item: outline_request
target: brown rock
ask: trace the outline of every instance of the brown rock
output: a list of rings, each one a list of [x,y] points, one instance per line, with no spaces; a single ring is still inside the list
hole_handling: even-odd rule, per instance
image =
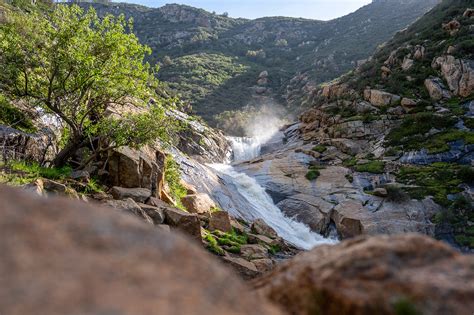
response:
[[[43,196],[44,194],[44,184],[42,179],[38,179],[33,182],[29,184],[24,185],[22,188],[27,191],[37,195],[39,196]]]
[[[257,268],[253,263],[246,260],[242,258],[231,257],[229,256],[224,256],[223,258],[222,256],[222,261],[226,264],[230,266],[242,277],[247,280],[252,279],[260,275],[261,274]]]
[[[256,245],[250,244],[252,245],[242,245],[241,248],[241,256],[249,261],[257,259],[263,259],[268,258],[268,251],[264,246],[260,245]]]
[[[169,225],[174,228],[176,228],[187,234],[192,238],[196,240],[201,241],[201,227],[199,217],[195,214],[190,214],[181,210],[172,207],[164,208],[165,218],[165,223]]]
[[[34,198],[24,192],[10,188],[0,187],[0,251],[2,255],[0,262],[0,313],[11,315],[45,314],[52,315],[77,314],[117,314],[126,315],[139,314],[160,315],[183,314],[205,315],[214,314],[242,315],[247,314],[277,315],[282,314],[266,301],[253,295],[243,283],[228,270],[221,266],[198,246],[179,235],[159,231],[128,216],[121,215],[116,212],[64,199],[46,199]]]
[[[192,185],[183,181],[181,181],[181,185],[186,189],[188,195],[193,195],[198,193],[196,188]]]
[[[163,189],[161,192],[160,196],[161,200],[162,200],[166,203],[170,205],[175,206],[177,205],[176,201],[174,200],[168,192]]]
[[[374,196],[381,197],[383,197],[384,198],[388,196],[388,193],[386,189],[384,188],[376,188],[373,192]]]
[[[199,194],[184,196],[186,197],[181,198],[181,201],[185,208],[191,213],[193,213],[202,214],[211,212],[211,209],[216,207],[215,203],[212,200],[209,196],[209,195],[202,193],[204,194]]]
[[[54,158],[55,151],[55,147],[52,142],[51,136],[43,134],[29,134],[7,126],[0,125],[0,142],[2,145],[10,150],[3,150],[2,154],[2,158],[7,159],[14,159],[20,156],[25,160],[29,161],[44,162],[45,158],[47,160]]]
[[[416,108],[416,107],[418,103],[417,101],[409,98],[402,98],[401,103],[402,108],[407,112],[409,112]]]
[[[160,196],[164,180],[164,167],[165,155],[160,151],[146,147],[140,150],[136,150],[128,147],[124,147],[114,150],[109,156],[108,169],[109,176],[107,177],[110,181],[112,186],[131,188],[141,187],[149,189],[155,197]]]
[[[411,69],[412,68],[414,64],[414,60],[409,58],[405,58],[403,61],[402,66],[401,66],[403,71],[407,71]]]
[[[42,179],[44,191],[49,195],[56,196],[67,196],[71,198],[78,199],[79,199],[79,197],[76,191],[72,189],[61,183],[52,180],[46,179]]]
[[[467,97],[471,95],[474,91],[474,70],[471,66],[471,63],[468,61],[455,58],[454,56],[449,55],[447,56],[439,57],[434,60],[432,64],[433,68],[441,70],[443,77],[447,83],[450,90],[454,95],[459,95],[463,97]]]
[[[105,205],[106,205],[117,210],[123,211],[141,218],[147,222],[147,223],[154,224],[154,221],[134,200],[129,198],[130,199],[120,200],[112,200],[106,201]]]
[[[441,79],[439,78],[433,77],[429,77],[431,78],[426,79],[424,83],[426,88],[428,91],[432,100],[438,101],[444,99],[449,99],[451,96],[450,92],[446,89]]]
[[[163,224],[165,220],[165,217],[164,210],[156,207],[144,204],[139,204],[140,208],[152,219],[154,224],[159,225]]]
[[[257,219],[252,223],[251,227],[251,231],[254,233],[267,236],[271,238],[276,238],[279,236],[278,235],[274,229],[269,226],[261,219]]]
[[[294,258],[267,275],[253,282],[253,286],[262,294],[279,304],[291,314],[305,315],[323,313],[328,315],[337,314],[399,314],[396,310],[399,305],[407,305],[416,309],[417,313],[438,315],[451,314],[471,314],[474,307],[474,257],[461,255],[447,245],[427,237],[414,234],[408,234],[397,236],[382,236],[370,238],[360,238],[333,246],[322,246]]]
[[[442,24],[442,28],[446,31],[452,36],[453,36],[456,34],[457,34],[461,27],[461,24],[455,19],[453,19],[453,20],[447,23],[444,23]]]
[[[370,92],[369,93],[367,89],[364,93],[365,96],[367,101],[369,101],[372,105],[377,106],[386,106],[395,104],[396,102],[400,100],[400,96],[396,95],[386,92],[378,90],[370,90]]]
[[[232,227],[230,217],[228,213],[224,211],[218,211],[210,214],[209,225],[209,229],[212,231],[218,230],[224,232],[228,233],[232,232]]]
[[[151,192],[149,189],[143,188],[128,188],[118,187],[114,187],[110,190],[110,194],[117,200],[121,200],[130,198],[139,203],[145,203],[147,199],[151,197]]]
[[[253,260],[252,262],[256,267],[258,271],[262,273],[266,273],[274,269],[275,265],[274,261],[270,259],[256,259],[258,260]]]

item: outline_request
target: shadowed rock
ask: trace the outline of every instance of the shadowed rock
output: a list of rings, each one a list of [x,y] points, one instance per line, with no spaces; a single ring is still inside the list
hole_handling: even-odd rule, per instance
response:
[[[58,315],[71,314],[131,314],[135,315],[172,314],[282,314],[266,302],[253,296],[243,283],[192,242],[177,234],[160,232],[134,218],[112,210],[93,207],[86,204],[59,199],[41,199],[10,188],[0,187],[0,284],[0,314],[17,315],[40,314]]]

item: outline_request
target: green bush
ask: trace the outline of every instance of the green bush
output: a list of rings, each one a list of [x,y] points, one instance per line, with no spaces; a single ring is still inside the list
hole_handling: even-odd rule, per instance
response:
[[[204,240],[208,243],[207,248],[208,250],[217,255],[221,256],[225,255],[225,251],[219,246],[218,242],[214,236],[210,234],[207,234],[204,238]]]
[[[385,165],[383,161],[370,161],[369,163],[357,165],[354,166],[355,171],[360,172],[365,172],[377,174],[380,174],[384,172]]]
[[[319,170],[314,169],[310,169],[305,176],[309,181],[313,181],[317,179],[320,175],[320,174]]]
[[[387,146],[404,146],[404,148],[413,149],[421,148],[425,139],[424,135],[429,132],[432,128],[443,129],[454,126],[456,119],[449,117],[441,116],[428,112],[424,112],[406,116],[399,127],[391,130],[387,137]]]
[[[165,162],[165,180],[170,190],[171,196],[175,201],[179,208],[185,210],[185,207],[181,204],[181,199],[187,195],[187,191],[185,187],[181,183],[181,173],[179,165],[173,158],[171,155],[167,155]]]
[[[319,153],[324,153],[327,149],[327,147],[323,145],[318,145],[314,147],[313,146],[312,150]]]
[[[0,94],[0,124],[6,125],[11,127],[28,133],[32,133],[36,132],[36,129],[31,120],[31,119],[18,109],[11,105],[8,101],[4,96]]]

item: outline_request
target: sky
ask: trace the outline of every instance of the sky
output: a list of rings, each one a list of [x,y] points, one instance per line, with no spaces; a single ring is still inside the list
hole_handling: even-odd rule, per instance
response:
[[[276,16],[299,17],[322,20],[328,20],[342,16],[352,12],[363,6],[372,2],[372,0],[113,0],[117,2],[127,2],[140,4],[151,7],[160,7],[168,3],[176,3],[189,5],[195,7],[202,8],[208,11],[219,13],[228,12],[230,17],[240,17],[253,19],[268,16]]]

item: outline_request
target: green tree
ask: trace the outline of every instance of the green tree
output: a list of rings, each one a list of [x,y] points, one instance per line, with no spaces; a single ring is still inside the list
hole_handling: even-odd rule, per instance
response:
[[[109,15],[100,20],[93,8],[85,13],[79,6],[57,5],[53,11],[47,14],[34,12],[28,14],[16,13],[9,15],[7,23],[0,25],[0,87],[3,94],[12,99],[21,99],[34,108],[40,108],[45,112],[55,115],[62,126],[67,139],[64,146],[52,162],[56,166],[61,166],[68,162],[78,149],[86,146],[91,147],[96,151],[104,151],[110,148],[123,145],[138,146],[165,136],[170,120],[165,118],[165,112],[168,101],[150,102],[158,83],[149,64],[144,62],[145,57],[151,52],[149,48],[140,44],[137,38],[131,31],[131,21],[127,22],[123,15],[116,17]]]

